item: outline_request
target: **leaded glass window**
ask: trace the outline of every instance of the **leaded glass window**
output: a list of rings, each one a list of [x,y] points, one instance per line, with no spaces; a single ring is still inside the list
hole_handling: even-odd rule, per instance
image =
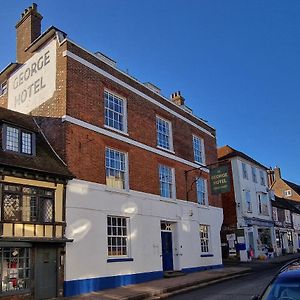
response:
[[[3,187],[2,200],[3,220],[6,221],[32,222],[39,223],[49,223],[53,222],[54,216],[54,192],[51,190],[47,190],[40,188],[22,186],[18,185],[8,184],[4,184]]]
[[[19,131],[18,129],[13,127],[7,126],[6,131],[6,149],[11,151],[18,152],[19,152]]]

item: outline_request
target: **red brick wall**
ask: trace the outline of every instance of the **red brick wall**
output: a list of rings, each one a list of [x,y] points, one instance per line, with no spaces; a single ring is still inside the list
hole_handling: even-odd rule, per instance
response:
[[[128,153],[129,173],[129,187],[133,190],[159,195],[159,188],[158,165],[163,164],[171,167],[175,169],[176,187],[176,196],[180,199],[186,199],[185,176],[184,171],[190,168],[183,164],[125,143],[81,127],[73,124],[68,123],[66,126],[66,160],[71,171],[77,178],[102,184],[106,184],[105,173],[105,147],[109,147],[121,151]],[[220,196],[210,196],[209,199],[210,204],[221,208]],[[199,172],[195,170],[194,174],[190,173],[188,177],[188,187],[190,188],[195,177],[193,176],[199,176]],[[189,195],[190,200],[196,202],[195,184]],[[207,179],[207,174],[203,173],[200,175]]]
[[[7,107],[7,100],[8,102],[7,94],[0,96],[0,107],[8,108]]]

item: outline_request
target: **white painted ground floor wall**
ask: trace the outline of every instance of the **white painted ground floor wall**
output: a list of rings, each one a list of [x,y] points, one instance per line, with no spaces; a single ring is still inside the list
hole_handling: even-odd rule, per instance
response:
[[[163,199],[159,196],[133,191],[128,192],[112,190],[104,185],[78,180],[71,180],[67,186],[66,205],[67,237],[74,240],[66,246],[65,278],[65,295],[69,296],[101,289],[138,282],[161,277],[163,268],[162,263],[161,222],[166,221],[172,223],[173,259],[174,269],[189,272],[209,268],[222,266],[220,235],[220,231],[223,220],[223,210],[215,207],[202,207],[197,204],[179,200]],[[107,216],[120,216],[127,217],[129,221],[129,257],[131,261],[108,262],[107,237]],[[199,224],[208,225],[210,229],[209,236],[210,243],[209,256],[205,257],[201,256]]]

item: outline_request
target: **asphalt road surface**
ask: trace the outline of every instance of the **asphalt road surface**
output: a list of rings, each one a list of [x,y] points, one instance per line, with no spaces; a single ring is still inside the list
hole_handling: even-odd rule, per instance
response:
[[[253,271],[253,273],[244,276],[208,286],[185,294],[181,294],[173,297],[167,298],[173,300],[191,300],[195,299],[200,300],[250,300],[252,296],[261,293],[272,278],[276,272],[280,267],[280,265],[270,265],[271,266],[266,266],[263,268],[259,268]]]

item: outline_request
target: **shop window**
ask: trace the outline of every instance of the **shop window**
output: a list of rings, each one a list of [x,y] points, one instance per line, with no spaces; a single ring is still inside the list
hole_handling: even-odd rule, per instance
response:
[[[278,248],[282,248],[282,238],[279,230],[277,230],[275,231],[276,237],[276,245]]]
[[[30,288],[30,279],[31,275],[30,260],[30,248],[9,248],[5,247],[0,249],[0,256],[1,286],[1,293],[26,290]]]
[[[200,225],[200,237],[201,253],[209,253],[210,249],[209,228],[209,226],[207,225]]]
[[[125,217],[115,216],[107,216],[107,227],[108,249],[108,256],[112,257],[119,256],[124,256],[128,257],[129,255],[128,236],[129,219]]]
[[[49,223],[53,222],[54,218],[54,193],[52,190],[48,190],[39,188],[10,184],[3,184],[2,193],[2,203],[3,221],[14,222],[24,222],[45,223]]]
[[[289,232],[288,230],[287,235],[288,246],[291,247],[293,246],[293,234],[290,230]]]

